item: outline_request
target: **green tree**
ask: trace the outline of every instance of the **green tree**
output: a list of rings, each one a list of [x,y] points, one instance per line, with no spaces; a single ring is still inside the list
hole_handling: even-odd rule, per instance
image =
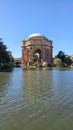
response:
[[[6,44],[5,46],[2,40],[3,39],[0,39],[0,65],[1,65],[5,63],[9,63],[10,61],[9,55],[8,54]]]
[[[54,62],[53,60],[55,66],[60,66],[62,62],[60,58],[54,58]]]
[[[59,51],[57,55],[56,54],[56,58],[62,59],[61,60],[63,63],[65,59],[65,55],[63,51]]]
[[[68,55],[65,55],[63,51],[59,51],[55,58],[59,58],[62,62],[64,67],[65,66],[68,66],[72,64],[72,61]]]
[[[70,65],[72,64],[72,59],[71,61],[70,57],[65,57],[65,61],[64,59],[65,64]]]

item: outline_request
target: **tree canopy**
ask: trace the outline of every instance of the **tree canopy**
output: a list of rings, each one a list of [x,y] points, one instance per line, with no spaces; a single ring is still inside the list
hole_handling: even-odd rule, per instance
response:
[[[56,54],[56,58],[57,58],[61,59],[62,63],[63,61],[64,63],[65,55],[63,51],[59,51],[57,55]]]
[[[0,65],[5,63],[9,63],[10,61],[10,57],[9,57],[6,45],[3,43],[2,39],[0,39]]]
[[[59,51],[55,58],[57,58],[61,59],[62,62],[66,65],[71,65],[72,63],[72,61],[68,55],[64,55],[66,54],[62,51]]]

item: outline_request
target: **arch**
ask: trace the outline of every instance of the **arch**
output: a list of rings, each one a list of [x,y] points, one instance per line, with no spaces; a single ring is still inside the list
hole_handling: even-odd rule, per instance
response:
[[[41,62],[41,50],[39,49],[35,49],[33,53],[33,58],[34,62],[38,61],[36,62]]]

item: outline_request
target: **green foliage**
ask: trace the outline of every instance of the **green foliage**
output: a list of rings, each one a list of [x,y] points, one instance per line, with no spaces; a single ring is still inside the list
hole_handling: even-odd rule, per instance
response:
[[[62,63],[61,66],[68,66],[72,64],[72,61],[69,56],[65,55],[63,51],[59,51],[55,58],[59,58],[60,59]]]
[[[64,63],[65,55],[63,51],[59,51],[57,55],[56,54],[56,58],[57,58],[61,59],[62,63],[63,61]]]
[[[13,67],[13,63],[12,65],[14,59],[12,58],[14,57],[10,57],[8,52],[7,49],[6,44],[5,46],[3,42],[0,38],[0,71],[3,71],[7,69],[11,69]]]
[[[62,61],[60,60],[62,59],[56,58],[54,60],[54,65],[56,66],[60,66],[60,65]]]
[[[64,64],[71,65],[72,63],[72,59],[71,61],[70,57],[65,57],[64,62],[66,63]]]
[[[7,51],[5,50],[7,49],[6,44],[5,46],[1,40],[0,41],[0,65],[5,63],[9,63],[10,59]]]

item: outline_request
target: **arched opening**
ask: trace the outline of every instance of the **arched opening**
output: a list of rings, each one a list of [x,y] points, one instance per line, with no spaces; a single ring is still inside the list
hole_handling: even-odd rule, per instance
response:
[[[39,64],[40,62],[41,64],[41,50],[40,49],[36,49],[33,54],[33,61]]]

